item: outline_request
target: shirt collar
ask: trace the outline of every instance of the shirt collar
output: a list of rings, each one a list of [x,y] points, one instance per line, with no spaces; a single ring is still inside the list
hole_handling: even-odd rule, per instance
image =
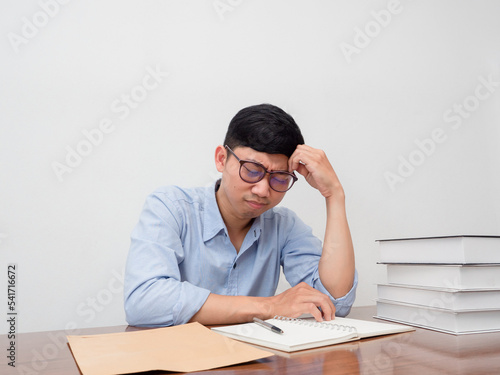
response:
[[[203,241],[205,242],[211,239],[217,235],[221,230],[226,230],[223,220],[218,207],[215,194],[218,189],[220,185],[220,179],[213,184],[205,189],[205,199],[204,216],[204,220]]]

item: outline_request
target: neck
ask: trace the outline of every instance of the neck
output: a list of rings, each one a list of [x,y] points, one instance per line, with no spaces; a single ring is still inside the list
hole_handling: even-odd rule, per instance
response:
[[[234,214],[231,204],[228,202],[223,193],[222,194],[220,188],[216,193],[216,201],[223,220],[228,230],[229,234],[236,234],[248,231],[252,224],[255,219],[241,218]]]
[[[239,218],[232,213],[230,205],[224,204],[224,200],[219,198],[219,194],[216,194],[217,203],[223,220],[226,226],[228,235],[230,240],[238,254],[246,236],[252,224],[254,219],[245,219]]]

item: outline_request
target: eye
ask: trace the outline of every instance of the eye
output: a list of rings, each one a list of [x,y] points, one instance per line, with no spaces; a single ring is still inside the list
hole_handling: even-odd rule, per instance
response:
[[[253,179],[253,180],[262,178],[263,174],[265,173],[264,169],[260,166],[251,162],[247,162],[242,165],[243,168],[241,170],[245,176],[245,177],[249,179]]]
[[[273,184],[283,186],[288,186],[289,183],[291,178],[289,175],[285,174],[273,174],[272,179]]]

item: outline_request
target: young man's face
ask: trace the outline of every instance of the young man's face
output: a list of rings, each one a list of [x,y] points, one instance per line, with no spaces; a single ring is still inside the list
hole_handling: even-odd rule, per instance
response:
[[[260,181],[256,183],[249,183],[242,180],[239,174],[240,164],[236,158],[227,150],[220,145],[216,151],[216,162],[218,171],[222,173],[222,181],[217,196],[220,210],[227,221],[227,214],[239,219],[252,219],[280,203],[286,193],[278,192],[270,188],[268,174]],[[258,163],[265,167],[268,171],[288,171],[288,156],[280,154],[270,154],[259,152],[247,147],[236,147],[233,151],[238,158],[242,160],[253,161]]]

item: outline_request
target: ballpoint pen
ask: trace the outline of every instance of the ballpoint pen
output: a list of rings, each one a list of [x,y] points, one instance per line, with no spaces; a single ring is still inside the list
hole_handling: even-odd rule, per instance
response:
[[[283,334],[284,332],[280,328],[269,323],[258,318],[254,317],[253,320],[255,323],[269,330],[278,334]]]

